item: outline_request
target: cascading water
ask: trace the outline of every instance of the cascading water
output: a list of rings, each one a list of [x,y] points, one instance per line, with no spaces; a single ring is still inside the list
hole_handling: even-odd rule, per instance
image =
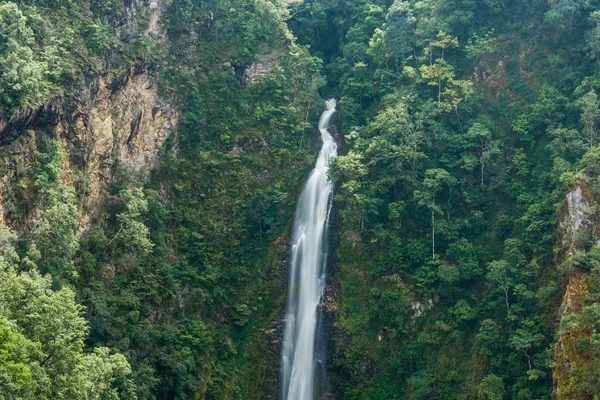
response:
[[[309,177],[301,193],[296,212],[291,259],[291,270],[287,313],[286,317],[282,359],[282,374],[283,400],[312,400],[314,396],[314,380],[315,368],[314,355],[318,315],[318,308],[325,284],[325,276],[327,227],[331,209],[333,186],[327,175],[329,161],[337,156],[337,145],[328,131],[336,106],[335,99],[326,101],[326,109],[321,116],[319,126],[323,142],[316,165]]]

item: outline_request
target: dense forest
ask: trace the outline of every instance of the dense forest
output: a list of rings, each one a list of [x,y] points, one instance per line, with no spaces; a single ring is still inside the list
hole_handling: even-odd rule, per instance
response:
[[[316,126],[326,98],[338,99],[334,133],[340,155],[330,164],[329,177],[335,184],[327,285],[320,308],[328,310],[326,384],[313,398],[354,400],[413,399],[562,399],[600,399],[600,14],[600,2],[583,0],[0,0],[0,399],[280,399],[279,368],[289,274],[290,239],[297,199],[322,143]]]

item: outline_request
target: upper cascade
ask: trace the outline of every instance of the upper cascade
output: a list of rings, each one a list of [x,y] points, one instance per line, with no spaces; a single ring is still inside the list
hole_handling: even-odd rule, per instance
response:
[[[327,254],[327,228],[332,205],[333,183],[327,176],[329,160],[337,156],[337,145],[328,131],[335,109],[336,102],[332,99],[326,102],[326,109],[321,116],[319,126],[323,141],[317,162],[303,189],[297,206],[292,243],[290,280],[282,359],[282,377],[283,399],[292,400],[310,400],[314,399],[315,345],[317,338],[319,314],[318,309],[324,289]]]
[[[319,129],[321,133],[323,141],[325,143],[330,137],[330,133],[329,135],[328,129],[331,125],[331,120],[336,111],[336,107],[337,103],[334,98],[325,101],[326,109],[322,114],[319,121]]]

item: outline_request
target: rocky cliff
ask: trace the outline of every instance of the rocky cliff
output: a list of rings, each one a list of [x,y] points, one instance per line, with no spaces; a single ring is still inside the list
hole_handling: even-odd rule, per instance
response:
[[[593,327],[588,323],[572,323],[579,318],[585,306],[589,304],[590,271],[578,265],[577,256],[584,257],[591,243],[598,244],[600,240],[598,229],[600,218],[593,196],[589,189],[587,176],[577,175],[574,189],[566,194],[561,213],[559,228],[559,237],[562,242],[562,248],[566,249],[562,264],[564,290],[558,316],[560,323],[554,351],[554,370],[553,374],[555,394],[558,399],[580,399],[588,398],[583,394],[573,390],[573,385],[594,359],[593,353],[588,351],[582,351],[581,342],[592,344]]]
[[[89,219],[103,197],[118,165],[127,165],[141,176],[147,176],[159,159],[163,145],[168,137],[176,131],[180,114],[177,108],[159,98],[156,86],[148,72],[132,67],[125,77],[117,83],[110,74],[100,76],[84,89],[80,101],[76,104],[58,101],[32,113],[18,116],[7,123],[0,134],[4,142],[2,149],[4,162],[1,179],[0,196],[4,201],[0,211],[0,222],[6,223],[6,218],[11,212],[10,185],[27,178],[25,173],[31,165],[32,157],[36,150],[35,139],[36,133],[43,130],[62,142],[62,148],[68,152],[67,170],[62,173],[67,177],[67,183],[77,184],[82,196],[82,214],[81,227],[85,229]]]
[[[126,165],[141,178],[146,178],[159,159],[166,139],[177,131],[180,113],[172,100],[160,99],[156,73],[140,62],[135,62],[123,73],[108,72],[105,65],[94,76],[81,79],[66,91],[66,95],[55,98],[36,110],[25,110],[10,118],[0,118],[0,154],[2,161],[0,168],[0,224],[17,224],[9,219],[20,201],[13,185],[24,185],[29,178],[27,173],[36,152],[36,136],[43,132],[61,143],[61,147],[67,154],[63,176],[65,183],[75,186],[80,196],[81,220],[80,233],[89,228],[89,220],[106,194],[106,190],[118,166]],[[119,18],[111,22],[118,37],[144,34],[152,43],[164,39],[160,21],[167,5],[162,1],[136,0],[128,4],[123,3]],[[23,216],[25,223],[37,214],[36,209],[31,209]]]

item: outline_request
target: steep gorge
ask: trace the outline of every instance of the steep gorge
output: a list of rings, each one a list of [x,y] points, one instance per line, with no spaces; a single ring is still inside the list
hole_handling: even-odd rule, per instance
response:
[[[576,1],[537,2],[507,1],[265,1],[261,0],[69,1],[26,0],[0,3],[0,275],[0,368],[20,384],[12,387],[0,378],[0,390],[15,390],[14,398],[58,398],[60,390],[72,398],[173,399],[278,399],[294,212],[298,198],[322,143],[315,133],[324,98],[338,98],[335,133],[341,156],[331,163],[330,176],[335,181],[331,266],[317,309],[324,314],[325,335],[313,345],[327,347],[327,382],[316,379],[325,399],[589,399],[598,394],[600,265],[597,241],[600,103],[597,98],[600,12],[595,5]],[[44,324],[19,311],[24,298],[33,305],[68,304],[72,327],[52,312]],[[69,327],[77,345],[73,353],[55,353],[52,332],[39,333],[40,325]],[[104,384],[93,388],[83,371],[103,370]],[[47,373],[54,385],[35,380],[37,370]]]
[[[196,396],[256,398],[275,396],[279,335],[270,331],[285,302],[286,237],[296,192],[314,156],[311,122],[318,114],[318,61],[292,42],[281,20],[286,8],[260,2],[240,3],[236,17],[233,8],[218,17],[219,4],[186,4],[175,2],[140,1],[110,5],[69,3],[58,9],[55,20],[76,31],[77,50],[67,62],[75,62],[87,46],[91,70],[75,71],[49,101],[28,111],[5,109],[2,120],[1,241],[7,231],[11,247],[13,231],[20,239],[17,250],[21,274],[35,268],[54,275],[54,288],[76,287],[78,301],[84,304],[89,325],[88,346],[107,346],[111,352],[124,353],[134,372],[119,377],[106,374],[111,392],[125,398]],[[44,10],[45,4],[8,6],[30,17]],[[80,12],[92,17],[89,26],[79,25]],[[268,68],[260,68],[264,54],[271,54]],[[48,223],[52,240],[39,236]],[[31,361],[22,368],[35,368],[36,360]],[[64,229],[51,225],[63,219]],[[237,34],[246,35],[240,47]],[[100,386],[92,396],[104,395]],[[49,396],[36,391],[36,399]],[[211,30],[216,23],[222,31]]]

